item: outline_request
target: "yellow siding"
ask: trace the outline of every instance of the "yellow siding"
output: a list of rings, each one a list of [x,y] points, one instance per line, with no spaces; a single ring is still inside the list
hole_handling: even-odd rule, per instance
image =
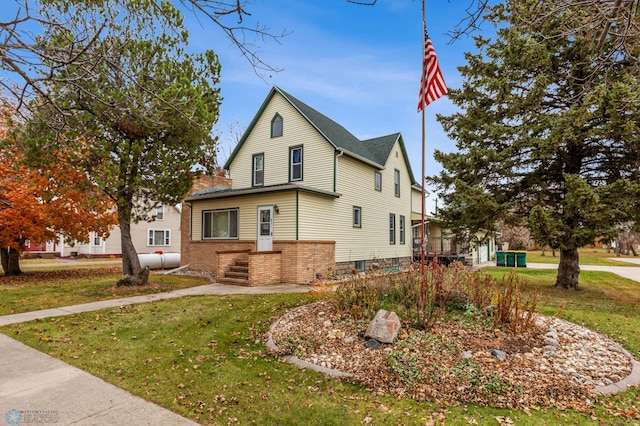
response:
[[[422,211],[422,191],[420,190],[412,189],[412,196],[411,198],[412,202],[411,209],[414,214],[416,214],[421,215]],[[425,216],[429,213],[425,210]],[[425,205],[425,209],[428,208]]]
[[[380,171],[382,175],[382,191],[376,191],[374,185],[374,168],[345,155],[338,158],[338,171],[337,192],[343,194],[340,198],[333,200],[301,194],[300,211],[300,239],[336,240],[336,262],[411,256],[412,247],[411,224],[411,181],[399,145],[395,145],[385,169]],[[396,244],[389,244],[389,213],[396,214]],[[362,228],[354,228],[352,220],[353,206],[359,206],[362,210]],[[400,198],[394,195],[394,169],[400,170],[401,182]],[[400,244],[400,236],[399,227],[400,215],[405,216],[405,244]]]
[[[264,186],[287,183],[289,179],[289,147],[303,145],[303,180],[296,183],[328,191],[334,191],[334,148],[285,99],[277,92],[265,109],[230,166],[230,176],[233,180],[233,189],[250,188],[252,184],[252,159],[254,154],[264,153]],[[283,119],[283,133],[281,137],[271,138],[271,121],[277,112]]]
[[[255,195],[250,197],[241,197],[230,199],[209,200],[193,203],[192,216],[192,240],[202,240],[202,211],[207,210],[213,210],[235,208],[239,208],[239,240],[255,240],[257,232],[257,206],[278,205],[279,214],[274,214],[274,240],[295,240],[295,192],[289,192],[280,194]]]

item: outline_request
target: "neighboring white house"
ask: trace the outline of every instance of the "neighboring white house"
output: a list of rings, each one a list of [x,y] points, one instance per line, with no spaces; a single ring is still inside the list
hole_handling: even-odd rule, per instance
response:
[[[176,253],[180,253],[180,234],[181,206],[174,206],[160,205],[154,209],[155,221],[131,223],[131,232],[134,245],[138,254],[153,253],[158,251]],[[65,257],[78,255],[82,256],[103,257],[117,257],[121,255],[121,235],[119,226],[114,226],[110,231],[109,237],[103,238],[93,232],[89,233],[89,243],[65,242],[62,237],[57,241],[51,241],[41,244],[28,243],[25,252],[34,255],[44,255]]]

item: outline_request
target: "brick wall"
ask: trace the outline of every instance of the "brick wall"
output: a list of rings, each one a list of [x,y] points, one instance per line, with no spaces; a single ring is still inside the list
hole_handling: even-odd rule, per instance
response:
[[[231,266],[235,264],[237,260],[247,260],[247,256],[250,250],[233,250],[231,251],[220,251],[216,252],[216,259],[217,257],[216,267],[217,277],[222,277],[225,272],[229,271]]]
[[[250,240],[218,241],[193,241],[187,240],[183,247],[183,252],[186,251],[188,256],[181,258],[181,264],[189,264],[191,270],[211,273],[215,277],[217,276],[218,252],[243,251],[247,252],[255,250],[255,241]]]
[[[249,286],[253,286],[275,284],[283,282],[282,273],[282,252],[276,251],[271,251],[267,252],[253,252],[249,253]]]
[[[326,277],[328,272],[335,270],[335,242],[331,241],[273,241],[273,248],[274,252],[281,252],[280,277],[279,282],[288,283],[308,283],[316,280],[316,274],[322,274]],[[251,240],[197,241],[191,241],[187,239],[182,246],[183,254],[181,258],[181,265],[189,264],[192,270],[211,273],[214,277],[217,276],[219,260],[217,252],[236,252],[241,251],[253,253],[270,253],[268,252],[255,252],[255,241]]]
[[[328,272],[335,270],[335,241],[274,241],[273,246],[274,250],[281,251],[283,260],[282,271],[283,282],[296,283],[308,283],[313,282],[316,278],[316,274],[322,274],[326,276]]]

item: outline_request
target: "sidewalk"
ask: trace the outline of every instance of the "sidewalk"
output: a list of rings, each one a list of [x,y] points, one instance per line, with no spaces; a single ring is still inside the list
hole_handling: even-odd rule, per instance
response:
[[[35,350],[0,333],[0,418],[4,418],[8,425],[48,424],[63,425],[112,425],[121,424],[144,425],[193,425],[197,424],[170,411],[151,403],[68,364]],[[204,295],[293,293],[309,292],[312,288],[307,285],[284,284],[256,287],[240,287],[217,284],[211,284],[158,294],[116,299],[19,314],[0,316],[0,326],[28,321],[39,318],[58,316],[119,306],[187,296]]]
[[[624,278],[627,278],[640,283],[640,267],[628,266],[610,266],[588,265],[580,265],[580,271],[601,271],[614,273]],[[527,263],[527,268],[534,269],[558,269],[558,264]],[[630,259],[626,258],[622,259],[616,258],[611,258],[611,260],[615,260],[622,263],[625,262],[640,265],[640,259]]]

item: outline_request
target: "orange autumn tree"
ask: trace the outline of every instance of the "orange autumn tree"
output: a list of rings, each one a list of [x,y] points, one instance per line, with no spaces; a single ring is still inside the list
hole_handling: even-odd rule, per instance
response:
[[[39,243],[62,237],[67,241],[87,242],[91,230],[101,235],[108,235],[109,228],[117,222],[112,203],[106,196],[98,191],[96,185],[89,181],[84,173],[68,168],[63,158],[48,167],[34,167],[27,164],[16,142],[12,137],[12,131],[21,124],[13,115],[10,106],[0,107],[0,259],[5,275],[21,275],[19,263],[20,255],[27,240]]]

